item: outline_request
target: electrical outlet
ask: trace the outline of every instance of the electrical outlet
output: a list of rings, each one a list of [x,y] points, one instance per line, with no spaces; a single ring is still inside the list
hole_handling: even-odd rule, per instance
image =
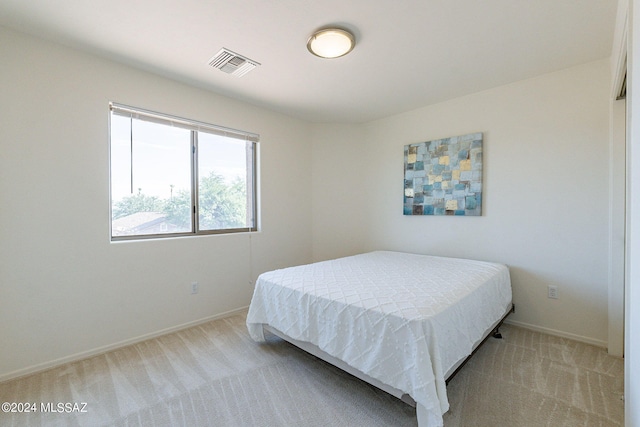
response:
[[[554,299],[558,299],[558,287],[553,285],[548,285],[548,298]]]
[[[191,294],[197,294],[199,290],[199,286],[198,282],[192,282],[191,285]]]

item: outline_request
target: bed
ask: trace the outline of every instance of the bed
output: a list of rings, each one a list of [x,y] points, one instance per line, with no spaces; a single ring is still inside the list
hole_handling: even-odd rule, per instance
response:
[[[446,381],[467,359],[484,339],[490,335],[513,309],[509,269],[502,264],[470,260],[385,251],[378,251],[338,259],[271,271],[259,276],[247,316],[248,332],[255,341],[265,341],[265,330],[275,334],[415,406],[420,427],[443,426],[442,416],[449,408],[446,392]]]

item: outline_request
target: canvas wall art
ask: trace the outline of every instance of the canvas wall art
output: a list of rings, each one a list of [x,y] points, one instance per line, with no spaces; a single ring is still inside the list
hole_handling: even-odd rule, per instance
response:
[[[483,165],[482,158],[483,136],[482,132],[407,145],[404,148],[404,215],[435,215],[480,216],[482,207],[482,185]]]

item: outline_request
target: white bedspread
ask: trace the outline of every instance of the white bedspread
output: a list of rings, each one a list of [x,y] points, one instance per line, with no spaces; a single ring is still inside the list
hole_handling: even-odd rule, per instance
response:
[[[486,331],[508,311],[512,298],[509,271],[503,264],[393,252],[373,252],[360,255],[268,272],[258,278],[247,318],[248,333],[257,341],[264,340],[262,324],[267,324],[297,340],[309,342],[366,374],[408,394],[416,401],[419,426],[442,426],[442,415],[449,409],[444,376],[459,361],[468,356]]]

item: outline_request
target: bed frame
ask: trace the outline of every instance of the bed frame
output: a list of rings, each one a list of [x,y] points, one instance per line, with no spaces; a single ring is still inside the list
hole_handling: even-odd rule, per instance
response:
[[[502,339],[502,335],[499,331],[499,329],[502,325],[506,319],[511,313],[515,313],[515,304],[512,303],[510,308],[507,312],[497,323],[493,328],[490,333],[486,334],[483,338],[474,348],[471,354],[464,359],[452,368],[453,372],[450,373],[445,380],[445,383],[448,384],[453,378],[471,358],[477,351],[487,340],[490,336],[496,339]]]
[[[392,395],[415,408],[416,404],[414,399],[406,393],[396,388],[390,386],[356,369],[339,359],[325,352],[315,345],[310,343],[293,339],[276,329],[268,325],[263,325],[263,330],[277,336],[303,350],[372,385]],[[473,349],[472,353],[464,359],[460,361],[447,372],[445,381],[447,385],[490,336],[497,339],[502,339],[499,329],[509,314],[515,312],[515,305],[511,303],[511,306],[501,319],[489,328]]]

